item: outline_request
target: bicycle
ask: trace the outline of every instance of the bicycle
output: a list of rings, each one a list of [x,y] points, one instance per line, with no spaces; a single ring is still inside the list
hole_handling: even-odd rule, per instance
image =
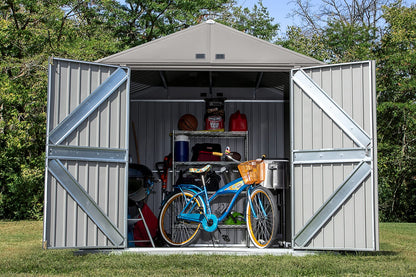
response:
[[[211,197],[208,197],[205,180],[205,174],[213,167],[209,164],[201,168],[190,168],[189,172],[201,175],[202,187],[192,184],[180,184],[174,185],[174,191],[165,201],[162,206],[159,217],[159,230],[164,240],[171,246],[187,246],[196,240],[199,236],[201,229],[211,233],[217,230],[219,222],[223,221],[231,211],[238,197],[246,190],[245,222],[250,239],[255,246],[259,248],[266,248],[272,245],[278,229],[278,214],[277,205],[270,190],[259,185],[264,179],[264,162],[260,159],[241,163],[231,157],[229,147],[227,147],[225,153],[212,152],[213,155],[222,156],[239,163],[238,168],[242,177],[236,179],[228,183],[215,192]],[[219,196],[225,194],[234,195],[228,204],[228,208],[217,217],[211,210],[211,202]]]

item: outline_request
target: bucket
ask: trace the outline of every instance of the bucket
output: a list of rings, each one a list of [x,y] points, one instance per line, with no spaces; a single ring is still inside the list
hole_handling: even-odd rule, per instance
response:
[[[286,172],[287,168],[288,160],[284,159],[264,159],[263,161],[265,164],[265,180],[260,184],[263,186],[270,189],[283,189],[287,188],[287,174]]]
[[[178,135],[177,137],[176,135],[175,146],[175,161],[177,161],[184,162],[189,161],[189,139],[187,136],[183,135]]]

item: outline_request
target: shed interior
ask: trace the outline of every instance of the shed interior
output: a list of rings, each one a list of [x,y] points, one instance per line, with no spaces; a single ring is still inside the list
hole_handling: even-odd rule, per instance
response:
[[[203,71],[181,70],[138,70],[132,69],[130,84],[130,139],[129,148],[130,162],[142,164],[151,169],[157,179],[158,177],[155,164],[162,161],[166,155],[172,152],[172,130],[178,130],[178,120],[183,114],[192,113],[198,120],[197,130],[204,130],[205,100],[213,98],[224,98],[225,121],[224,126],[228,132],[230,115],[238,110],[247,117],[248,135],[248,153],[243,153],[245,140],[230,138],[206,137],[190,138],[190,148],[197,143],[219,143],[223,152],[226,146],[230,146],[232,150],[238,152],[248,160],[255,159],[264,155],[269,159],[289,159],[290,140],[289,111],[290,71],[269,71],[265,72],[251,71],[223,71],[207,70]],[[247,245],[247,237],[243,229],[225,229],[230,238],[230,242],[223,241],[217,231],[213,233],[214,239],[209,233],[203,232],[201,238],[196,244],[212,244],[215,240],[216,244],[235,245]],[[162,201],[161,182],[155,182],[152,192],[147,199],[147,203],[157,217]],[[284,184],[286,189],[273,191],[280,208],[287,207],[281,211],[289,216],[289,195],[288,184]],[[282,214],[279,218],[282,222],[278,239],[279,243],[290,241],[290,225],[288,221],[290,217]],[[243,211],[244,204],[241,200],[235,205],[236,211]],[[168,181],[168,190],[171,188],[173,181],[170,170]],[[176,168],[175,173],[178,177],[178,171],[184,168]]]

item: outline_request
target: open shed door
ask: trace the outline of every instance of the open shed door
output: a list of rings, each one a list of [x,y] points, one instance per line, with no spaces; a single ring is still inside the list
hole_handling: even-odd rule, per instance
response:
[[[373,61],[334,65],[293,70],[291,75],[291,148],[292,242],[294,249],[363,250],[378,250],[378,216],[377,185],[376,134],[375,65]]]
[[[49,64],[47,131],[45,185],[44,248],[114,248],[126,246],[126,193],[128,158],[129,82],[130,74],[129,69],[115,66],[52,58]]]

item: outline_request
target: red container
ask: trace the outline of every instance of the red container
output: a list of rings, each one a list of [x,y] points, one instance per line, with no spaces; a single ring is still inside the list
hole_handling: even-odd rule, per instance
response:
[[[229,131],[247,131],[247,119],[245,114],[241,114],[239,110],[230,116]]]
[[[220,116],[208,116],[206,119],[206,130],[224,131],[224,122],[222,117]]]

